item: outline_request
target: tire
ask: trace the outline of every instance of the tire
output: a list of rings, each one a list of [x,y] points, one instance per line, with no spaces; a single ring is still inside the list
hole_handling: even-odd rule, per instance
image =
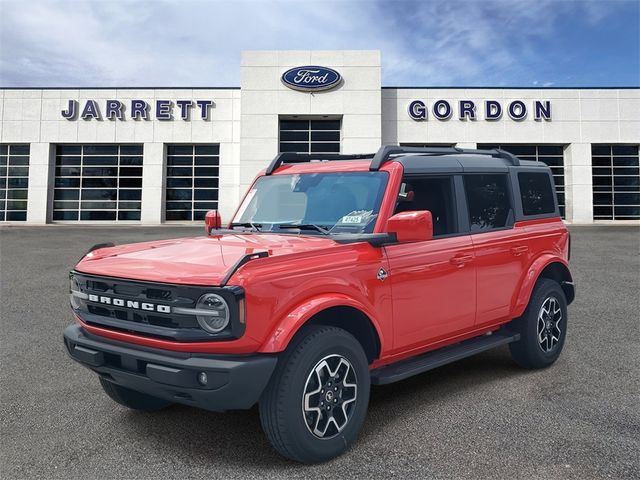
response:
[[[278,452],[289,459],[304,463],[317,463],[327,461],[345,452],[356,439],[362,426],[367,411],[370,389],[370,377],[367,358],[360,343],[349,333],[339,328],[323,326],[308,326],[295,336],[279,361],[273,376],[259,402],[259,410],[262,427],[269,441]]]
[[[99,376],[100,383],[104,391],[112,400],[122,405],[131,409],[143,411],[156,411],[166,407],[171,404],[171,402],[155,397],[132,390],[113,383]]]
[[[557,359],[562,351],[566,336],[567,328],[567,304],[565,295],[560,285],[551,279],[540,278],[535,285],[528,305],[522,316],[512,322],[511,326],[513,330],[520,334],[520,340],[509,344],[510,351],[513,359],[521,367],[531,369],[545,368],[553,364]]]

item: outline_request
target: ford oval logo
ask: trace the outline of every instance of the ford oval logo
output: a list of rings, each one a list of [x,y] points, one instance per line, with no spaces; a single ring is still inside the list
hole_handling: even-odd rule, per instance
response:
[[[329,68],[318,66],[302,66],[287,70],[281,77],[283,83],[289,88],[301,91],[319,91],[331,89],[339,85],[342,80],[341,75],[336,71]]]

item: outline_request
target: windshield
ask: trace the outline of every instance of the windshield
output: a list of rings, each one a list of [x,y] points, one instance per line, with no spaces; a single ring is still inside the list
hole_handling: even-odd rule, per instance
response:
[[[263,231],[295,231],[297,225],[300,230],[308,230],[312,233],[372,233],[388,178],[387,172],[346,172],[342,173],[317,173],[263,176],[258,179],[246,196],[231,224]]]

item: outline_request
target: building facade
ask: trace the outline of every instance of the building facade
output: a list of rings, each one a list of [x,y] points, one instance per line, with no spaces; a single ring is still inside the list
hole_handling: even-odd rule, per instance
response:
[[[540,160],[552,167],[564,219],[574,223],[613,222],[640,223],[640,88],[591,89],[453,88],[381,87],[381,64],[379,51],[258,51],[242,53],[240,88],[190,88],[0,89],[0,222],[38,224],[63,222],[152,224],[200,221],[207,210],[217,208],[227,221],[253,178],[278,152],[345,153],[375,152],[381,145],[450,146],[469,148],[504,148],[526,159]]]

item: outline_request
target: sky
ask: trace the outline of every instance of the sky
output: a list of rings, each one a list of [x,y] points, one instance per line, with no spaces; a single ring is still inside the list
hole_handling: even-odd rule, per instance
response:
[[[0,87],[75,87],[108,86],[238,87],[241,50],[301,50],[376,49],[382,52],[382,86],[505,86],[538,87],[640,86],[640,0],[512,0],[356,1],[310,0],[280,1],[106,0],[90,1],[0,0]]]

